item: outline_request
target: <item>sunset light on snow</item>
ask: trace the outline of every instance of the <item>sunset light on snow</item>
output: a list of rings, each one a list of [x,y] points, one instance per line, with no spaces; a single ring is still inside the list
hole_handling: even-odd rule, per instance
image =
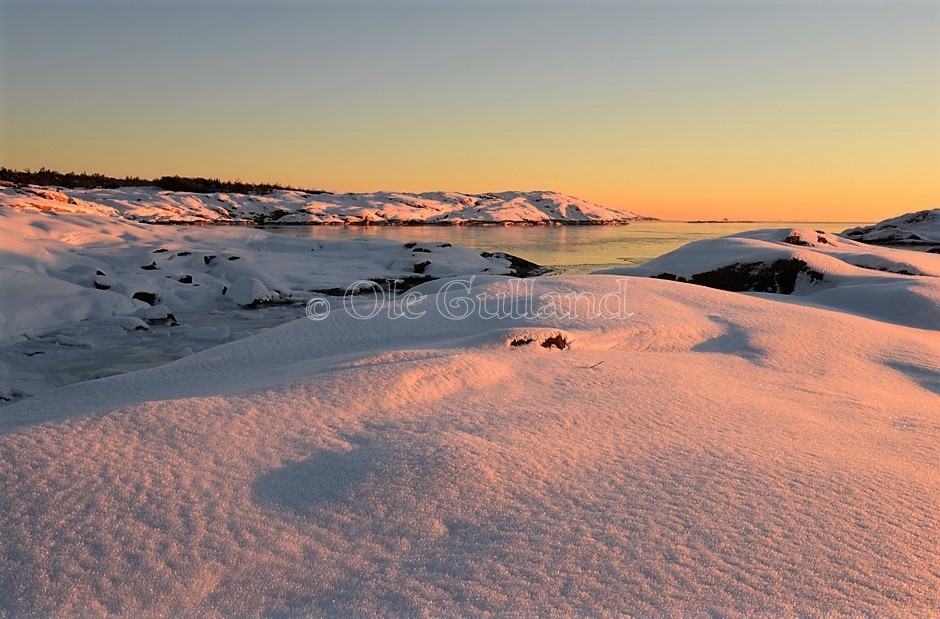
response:
[[[0,0],[0,619],[48,617],[680,618],[940,617],[940,4],[914,0]]]

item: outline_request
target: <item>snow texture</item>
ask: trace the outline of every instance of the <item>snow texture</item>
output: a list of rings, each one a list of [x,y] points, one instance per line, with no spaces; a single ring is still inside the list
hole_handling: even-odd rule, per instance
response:
[[[74,385],[2,409],[0,474],[0,605],[8,614],[233,615],[277,614],[350,615],[618,614],[669,615],[936,615],[940,610],[936,550],[940,417],[940,338],[927,331],[823,309],[655,279],[630,279],[627,319],[446,320],[436,310],[436,283],[417,307],[428,311],[421,320],[357,319],[340,312],[321,322],[300,319],[256,336],[200,352],[162,367]],[[535,279],[535,292],[607,294],[620,288],[617,276],[581,276]],[[472,293],[512,294],[512,280],[492,280]],[[563,351],[537,344],[560,334],[572,344]]]

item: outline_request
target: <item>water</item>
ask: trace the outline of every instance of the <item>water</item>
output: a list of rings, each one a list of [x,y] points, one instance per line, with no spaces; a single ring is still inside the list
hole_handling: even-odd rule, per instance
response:
[[[696,223],[656,221],[634,223],[627,226],[383,226],[357,227],[327,226],[265,226],[265,230],[282,234],[323,239],[347,239],[365,237],[394,239],[403,242],[447,242],[484,251],[503,251],[553,269],[553,273],[580,274],[611,267],[638,265],[693,241],[764,228],[804,228],[838,232],[863,224],[854,222]]]

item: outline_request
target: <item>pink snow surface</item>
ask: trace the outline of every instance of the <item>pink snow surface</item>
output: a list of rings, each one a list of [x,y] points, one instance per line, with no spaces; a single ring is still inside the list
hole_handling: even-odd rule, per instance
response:
[[[0,414],[0,614],[200,615],[310,614],[345,615],[628,614],[647,615],[859,614],[936,616],[940,611],[938,439],[940,435],[940,338],[935,331],[754,295],[730,293],[667,281],[633,278],[626,285],[629,317],[618,319],[444,320],[436,310],[433,293],[413,307],[429,311],[423,318],[355,320],[341,311],[320,322],[299,320],[247,339],[210,349],[162,367],[75,385],[9,406]],[[606,294],[619,289],[616,275],[538,279],[534,291]],[[510,291],[510,281],[491,278],[472,292]],[[538,345],[558,333],[572,343],[565,351]]]

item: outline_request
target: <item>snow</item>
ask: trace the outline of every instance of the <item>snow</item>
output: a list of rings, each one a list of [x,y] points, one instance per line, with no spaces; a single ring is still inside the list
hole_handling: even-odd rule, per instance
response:
[[[387,192],[356,194],[309,193],[283,190],[264,195],[173,192],[151,187],[128,187],[116,189],[70,189],[27,186],[18,188],[0,188],[0,206],[35,209],[61,213],[82,213],[124,218],[145,223],[176,224],[184,223],[241,224],[268,223],[314,225],[437,224],[459,225],[470,224],[620,224],[639,219],[650,219],[631,211],[610,208],[555,192],[505,192],[479,195],[450,192],[430,192],[418,194]]]
[[[869,243],[884,243],[922,245],[940,245],[940,208],[906,214],[885,220],[871,226],[864,226],[845,230],[842,234],[847,237]]]
[[[436,310],[439,281],[415,307],[428,311],[420,320],[356,319],[341,311],[320,322],[304,319],[149,370],[73,385],[2,409],[0,599],[7,613],[138,614],[832,614],[933,615],[940,604],[935,552],[940,339],[898,324],[758,297],[659,280],[632,278],[626,287],[630,317],[618,320],[528,318],[447,320]],[[533,292],[610,294],[621,289],[616,275],[534,279]],[[493,300],[519,290],[504,278],[471,288]],[[573,344],[564,350],[543,348],[537,343],[560,332]],[[523,335],[535,341],[526,347],[508,345]]]
[[[88,214],[68,214],[0,206],[0,289],[7,293],[0,296],[0,343],[20,335],[39,335],[64,323],[132,315],[148,320],[164,318],[170,313],[272,302],[306,303],[318,291],[342,290],[359,279],[389,280],[487,273],[506,274],[515,272],[507,260],[499,256],[487,258],[472,250],[443,243],[404,244],[385,239],[317,240],[290,237],[242,227],[172,227],[145,225],[117,218]]]
[[[439,242],[406,243],[384,239],[316,240],[290,237],[241,226],[151,226],[108,215],[0,207],[0,387],[0,406],[14,399],[43,392],[77,380],[93,379],[104,363],[114,371],[146,367],[179,358],[186,349],[198,350],[303,316],[305,301],[341,293],[360,280],[376,281],[389,288],[402,289],[430,278],[479,274],[510,274],[520,272],[507,255],[484,255],[472,250]],[[59,348],[66,345],[56,335],[87,343],[68,354]]]
[[[598,273],[654,277],[678,278],[730,290],[793,294],[787,301],[836,309],[914,327],[936,330],[940,324],[940,254],[875,247],[820,231],[793,229],[768,229],[751,231],[720,238],[694,242],[639,266],[603,270]],[[796,261],[799,271],[791,282],[779,274],[767,287],[766,274],[777,272],[790,261]],[[753,275],[732,279],[715,276],[720,270],[737,267]]]
[[[607,274],[526,279],[508,278],[509,260],[439,243],[406,244],[376,239],[332,242],[279,236],[248,228],[146,226],[106,212],[0,208],[0,310],[5,343],[0,349],[0,398],[17,400],[0,409],[0,616],[63,615],[382,615],[850,615],[931,616],[940,613],[936,505],[940,495],[940,256],[867,245],[811,230],[763,230],[689,245],[638,268]],[[403,280],[422,262],[434,280],[411,287],[408,296],[362,295],[346,299],[315,293],[368,277]],[[686,280],[729,267],[727,281],[767,292],[734,292],[651,277],[667,273]],[[275,325],[311,299],[329,314]],[[779,262],[798,265],[791,283],[771,268]],[[139,365],[140,371],[120,372],[101,359]],[[85,363],[65,373],[62,361],[84,354]],[[30,363],[42,363],[43,379],[27,376]]]
[[[231,299],[237,304],[243,306],[250,306],[256,304],[270,301],[273,297],[272,293],[268,290],[264,283],[257,279],[252,277],[245,277],[235,281],[226,291],[225,296]]]

